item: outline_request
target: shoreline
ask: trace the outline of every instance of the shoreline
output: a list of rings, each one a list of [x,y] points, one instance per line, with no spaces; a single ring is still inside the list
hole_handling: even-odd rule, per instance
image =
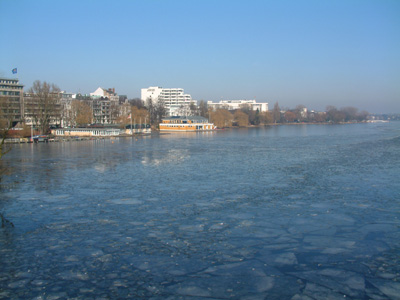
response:
[[[49,135],[48,141],[39,143],[58,142],[72,142],[77,141],[100,140],[106,139],[127,138],[135,138],[143,136],[149,136],[153,134],[168,134],[171,132],[163,132],[159,130],[155,129],[152,133],[142,134],[135,134],[131,135],[127,134],[123,134],[116,136],[109,136],[87,137],[72,136],[64,137],[61,136],[57,137]],[[316,123],[276,123],[255,125],[241,126],[235,126],[219,128],[211,131],[215,131],[231,129],[252,128],[256,128],[272,126],[282,126],[287,125],[291,126],[308,125],[346,125],[353,124],[376,123],[388,123],[389,121],[373,121],[350,122],[342,122],[334,123],[330,122]],[[30,137],[21,138],[15,137],[7,138],[5,140],[5,144],[15,144],[36,143],[31,141],[30,142]]]

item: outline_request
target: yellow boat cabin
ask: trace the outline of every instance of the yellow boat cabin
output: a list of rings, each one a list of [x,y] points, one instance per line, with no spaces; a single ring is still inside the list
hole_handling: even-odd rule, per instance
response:
[[[200,116],[173,116],[162,119],[162,123],[159,124],[160,131],[178,131],[176,132],[185,131],[204,131],[217,129],[216,128],[213,123],[209,123],[208,119]]]

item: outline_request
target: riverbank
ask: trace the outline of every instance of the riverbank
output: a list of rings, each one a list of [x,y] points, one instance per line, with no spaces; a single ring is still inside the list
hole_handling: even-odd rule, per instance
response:
[[[244,128],[257,128],[271,126],[279,126],[288,125],[292,126],[305,125],[345,125],[350,124],[373,123],[386,123],[390,121],[374,120],[367,120],[369,121],[353,122],[342,122],[334,123],[330,122],[316,123],[276,123],[255,125],[241,126],[233,126],[214,129],[217,130],[235,129]],[[57,142],[64,141],[62,142],[78,141],[97,140],[106,139],[110,139],[124,137],[133,137],[146,136],[152,134],[146,133],[136,133],[132,135],[124,133],[117,136],[109,136],[81,137],[77,136],[65,137],[60,137],[49,135],[47,142]],[[5,143],[9,144],[13,144],[32,143],[31,138],[6,138]],[[153,133],[162,134],[167,134],[171,132],[161,132],[157,129],[153,129]]]
[[[79,137],[75,136],[67,137],[60,137],[50,136],[44,141],[40,141],[40,143],[57,142],[67,142],[82,141],[95,140],[112,139],[121,138],[134,137],[147,136],[151,134],[145,134],[141,133],[139,134],[130,135],[126,134],[122,134],[118,136],[110,136],[88,137]],[[28,138],[6,138],[5,141],[6,144],[16,144],[33,143],[30,137]]]

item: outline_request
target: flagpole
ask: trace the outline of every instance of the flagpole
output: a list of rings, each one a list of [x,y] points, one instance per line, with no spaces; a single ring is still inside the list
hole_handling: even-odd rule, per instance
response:
[[[130,127],[131,131],[131,135],[133,135],[132,122],[132,113],[130,116],[130,120],[131,126]]]

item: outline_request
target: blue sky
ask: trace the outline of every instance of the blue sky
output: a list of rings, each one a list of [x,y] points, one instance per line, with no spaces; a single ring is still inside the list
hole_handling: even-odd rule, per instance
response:
[[[18,79],[28,89],[35,80],[48,81],[69,92],[91,93],[99,87],[114,88],[118,94],[124,94],[131,98],[140,97],[140,89],[151,86],[176,87],[184,88],[195,100],[248,99],[269,102],[271,108],[276,101],[282,107],[293,108],[301,103],[311,109],[324,110],[328,104],[339,107],[350,106],[376,113],[400,112],[400,1],[396,0],[274,1],[241,1],[229,0],[169,1],[165,0],[129,1],[75,0],[63,1],[0,0],[0,76]],[[18,75],[11,74],[12,68],[18,68]]]

